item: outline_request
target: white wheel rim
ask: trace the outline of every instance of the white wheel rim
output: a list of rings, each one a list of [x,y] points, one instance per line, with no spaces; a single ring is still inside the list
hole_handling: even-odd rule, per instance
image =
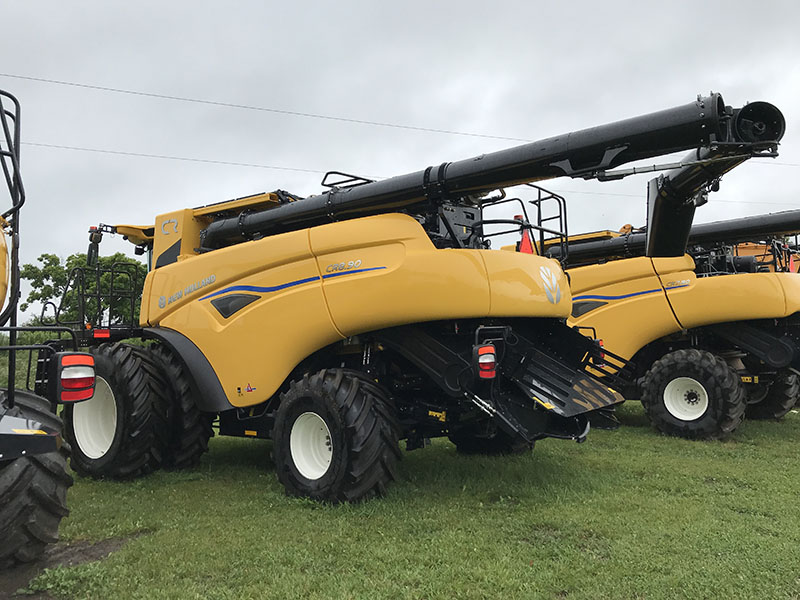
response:
[[[114,393],[106,380],[97,376],[94,395],[90,400],[79,402],[73,406],[72,423],[76,443],[83,454],[90,459],[97,459],[103,457],[112,445],[115,436],[117,423],[117,411]]]
[[[678,377],[669,382],[664,390],[663,397],[666,410],[674,417],[683,421],[692,421],[698,419],[704,415],[709,405],[708,395],[704,387],[697,380],[687,377]]]
[[[322,477],[328,470],[332,460],[333,448],[330,431],[326,423],[317,413],[307,412],[300,415],[293,424],[290,435],[290,450],[292,459],[297,469],[302,476],[310,480],[316,480]]]

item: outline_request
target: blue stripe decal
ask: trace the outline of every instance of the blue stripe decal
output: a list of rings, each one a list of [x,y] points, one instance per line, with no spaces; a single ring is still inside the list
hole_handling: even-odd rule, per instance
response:
[[[573,301],[590,300],[604,300],[608,301],[625,299],[637,296],[654,293],[662,291],[662,287],[656,289],[648,290],[617,296],[593,295],[584,295],[573,297]],[[680,284],[682,285],[671,286],[663,289],[669,290],[686,287],[690,284]]]
[[[324,279],[357,273],[372,271],[381,270],[388,268],[384,266],[368,268],[346,271],[338,272],[324,275],[323,278]]]
[[[573,297],[573,301],[588,300],[618,300],[662,291],[662,287],[657,289],[655,289],[616,296],[594,295],[585,295]]]
[[[242,291],[246,292],[269,293],[278,291],[304,284],[319,281],[321,277],[316,276],[308,278],[302,279],[271,287],[264,287],[243,285],[231,286],[203,297],[198,300],[201,301],[232,292],[237,292]],[[371,271],[386,269],[388,267],[382,266],[340,272],[324,275],[323,279],[339,276]]]
[[[278,291],[299,285],[320,280],[318,276],[294,281],[276,286],[270,287],[249,286],[245,285],[232,286],[200,298],[199,301],[205,300],[211,298],[230,292],[243,291],[262,293],[266,293]]]

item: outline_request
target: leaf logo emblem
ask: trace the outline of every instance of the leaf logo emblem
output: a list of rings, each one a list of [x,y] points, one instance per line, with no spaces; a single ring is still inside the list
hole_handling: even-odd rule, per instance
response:
[[[543,281],[546,294],[550,303],[557,304],[561,298],[561,292],[557,277],[550,268],[541,265],[540,270],[540,274]]]

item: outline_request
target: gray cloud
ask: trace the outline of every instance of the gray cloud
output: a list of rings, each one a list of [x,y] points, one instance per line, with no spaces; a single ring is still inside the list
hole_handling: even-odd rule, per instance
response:
[[[800,171],[799,43],[796,31],[800,5],[788,0],[765,4],[760,8],[740,2],[674,2],[657,7],[642,2],[366,2],[308,3],[178,1],[129,3],[86,0],[71,2],[31,0],[4,5],[5,34],[1,40],[2,72],[188,97],[424,127],[537,139],[689,102],[699,93],[720,90],[731,105],[764,98],[783,109],[788,126],[778,165],[747,164],[725,177],[721,191],[698,214],[698,222],[786,209],[798,205],[796,177]],[[506,141],[411,131],[123,95],[0,77],[0,87],[18,95],[24,107],[23,136],[25,141],[320,170],[337,169],[370,175],[389,176],[514,145]],[[30,204],[23,218],[23,260],[29,262],[46,250],[65,255],[85,248],[85,231],[91,223],[152,222],[157,213],[281,187],[305,195],[319,190],[317,174],[86,153],[25,145],[22,163]],[[559,180],[548,183],[554,189],[584,193],[568,194],[572,231],[643,224],[646,175],[614,183]]]

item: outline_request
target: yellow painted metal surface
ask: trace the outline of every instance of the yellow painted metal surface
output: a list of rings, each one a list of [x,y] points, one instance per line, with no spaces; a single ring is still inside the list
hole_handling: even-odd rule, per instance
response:
[[[580,317],[570,319],[569,324],[594,327],[608,349],[628,359],[647,344],[666,335],[686,329],[719,323],[768,318],[782,318],[800,311],[800,275],[793,273],[732,274],[698,278],[694,272],[695,264],[690,256],[651,259],[642,257],[570,269],[574,305],[587,301],[607,302],[604,306],[592,310]]]
[[[668,298],[679,321],[685,329],[724,322],[783,317],[788,316],[800,310],[800,275],[791,273],[756,273],[738,274],[701,278],[696,278],[693,272],[672,273],[662,278],[677,281],[688,280],[690,285],[667,290]]]
[[[493,316],[538,316],[560,318],[568,318],[571,308],[571,295],[569,282],[557,261],[530,254],[513,253],[494,251],[478,251],[484,261],[489,278],[490,303],[489,314]]]
[[[200,246],[200,231],[209,225],[207,219],[194,216],[194,211],[189,208],[157,216],[154,230],[153,255],[153,265],[158,265],[166,253],[176,253],[179,260],[197,255],[196,249]]]
[[[651,259],[643,257],[629,259],[571,269],[570,274],[574,307],[582,302],[606,303],[577,318],[570,318],[568,324],[576,326],[593,327],[606,348],[626,359],[630,359],[639,349],[654,340],[680,330],[680,326],[672,313]]]
[[[0,312],[5,306],[5,301],[8,289],[10,274],[10,269],[8,247],[5,232],[0,231]]]
[[[213,216],[221,214],[238,214],[245,210],[262,210],[280,205],[280,200],[275,193],[264,193],[226,201],[192,209],[184,209],[157,216],[155,225],[136,226],[132,225],[115,225],[116,232],[134,244],[155,243],[154,254],[156,258],[180,239],[183,256],[197,254],[196,249],[199,245],[199,232],[209,224]]]
[[[298,231],[241,244],[198,256],[157,269],[148,274],[147,302],[149,323],[179,331],[197,345],[214,369],[230,402],[236,406],[248,406],[262,402],[271,396],[289,372],[304,358],[320,348],[342,338],[332,323],[324,299],[316,262],[310,251],[307,231]],[[210,295],[225,290],[226,294],[239,293],[259,298],[227,319],[211,304]]]
[[[599,230],[597,231],[589,232],[578,234],[570,235],[566,238],[570,244],[582,242],[595,241],[603,241],[616,238],[621,236],[621,233],[608,230]],[[558,246],[560,242],[560,238],[554,237],[543,240],[544,242],[543,246],[545,251],[552,247]]]
[[[154,226],[152,225],[143,226],[125,225],[116,225],[115,228],[117,234],[124,236],[125,239],[136,245],[143,244],[152,244],[154,236]]]
[[[143,298],[142,323],[178,330],[196,344],[212,365],[230,402],[236,406],[251,406],[269,398],[298,363],[320,348],[348,336],[402,324],[444,319],[498,316],[567,317],[571,304],[566,279],[555,261],[532,255],[485,250],[436,249],[418,222],[403,214],[385,214],[272,236],[197,255],[149,272]],[[211,301],[235,294],[253,295],[257,299],[225,319]],[[156,222],[156,244],[163,219]],[[179,232],[187,221],[178,219]]]
[[[215,215],[220,213],[231,212],[240,212],[245,209],[252,210],[261,210],[276,206],[280,204],[278,196],[273,193],[263,193],[226,201],[192,209],[193,216],[198,217]]]

